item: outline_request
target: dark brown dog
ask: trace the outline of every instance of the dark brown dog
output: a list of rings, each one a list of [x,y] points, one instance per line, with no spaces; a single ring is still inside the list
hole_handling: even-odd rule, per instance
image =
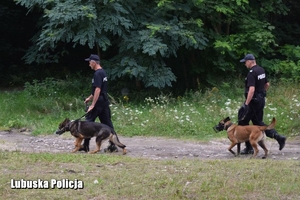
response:
[[[252,125],[242,126],[234,124],[231,122],[229,117],[226,118],[220,121],[218,125],[214,127],[215,131],[219,131],[226,130],[228,135],[228,137],[231,142],[231,144],[228,149],[231,153],[235,155],[235,156],[240,154],[240,143],[244,142],[249,141],[252,146],[254,150],[254,153],[251,158],[255,158],[257,155],[259,151],[257,147],[258,145],[262,147],[265,152],[265,154],[262,158],[266,158],[268,154],[268,150],[265,145],[265,139],[266,137],[264,132],[265,130],[269,130],[274,128],[276,123],[276,119],[274,117],[272,120],[271,124],[267,126],[260,126]],[[237,153],[236,155],[234,151],[232,151],[232,149],[235,145],[239,145],[237,147]]]
[[[116,133],[113,129],[106,125],[101,123],[85,121],[76,120],[74,121],[70,121],[67,117],[63,122],[59,124],[59,128],[55,133],[59,135],[60,135],[67,131],[70,131],[71,135],[73,135],[76,139],[75,143],[75,148],[72,152],[74,153],[78,151],[82,146],[81,144],[83,140],[83,139],[88,138],[96,137],[96,144],[97,148],[93,151],[89,152],[90,153],[96,153],[100,151],[101,145],[104,141],[108,139],[109,140],[118,146],[118,147],[123,149],[123,154],[127,153],[125,148],[126,146],[120,142]]]

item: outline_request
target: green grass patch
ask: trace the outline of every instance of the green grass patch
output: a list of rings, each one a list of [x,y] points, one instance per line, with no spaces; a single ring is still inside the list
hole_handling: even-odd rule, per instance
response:
[[[0,167],[2,176],[0,182],[0,194],[3,199],[251,199],[298,199],[300,195],[300,181],[299,177],[300,169],[300,161],[284,161],[253,159],[241,159],[237,158],[226,160],[171,160],[157,161],[110,154],[93,154],[95,155],[60,153],[56,154],[46,153],[38,153],[34,154],[19,152],[8,152],[0,151]],[[11,189],[11,179],[16,180],[29,180],[34,181],[38,180],[49,181],[53,179],[57,181],[67,180],[84,182],[84,188],[76,190],[72,189],[60,189],[56,187],[47,189]]]
[[[2,175],[0,181],[0,191],[2,199],[172,199],[289,199],[300,199],[299,161],[291,160],[253,159],[255,160],[236,158],[225,160],[153,160],[114,155],[99,154],[91,155],[87,154],[53,153],[32,153],[0,151],[0,169]],[[224,137],[224,134],[215,134],[212,128],[222,118],[230,116],[233,121],[237,121],[237,112],[243,101],[243,82],[221,83],[219,88],[214,87],[203,91],[191,91],[182,96],[176,96],[160,93],[154,96],[150,96],[137,103],[130,100],[136,98],[132,96],[112,96],[112,118],[116,131],[123,136],[155,136],[206,141],[219,137]],[[37,81],[28,85],[24,91],[1,92],[0,99],[1,110],[0,115],[0,129],[24,128],[31,129],[34,135],[45,134],[53,134],[60,122],[65,118],[76,119],[84,114],[83,98],[75,88],[72,94],[69,89],[71,85],[63,82],[49,79],[40,85]],[[300,93],[298,83],[273,83],[268,93],[264,117],[265,123],[269,123],[273,116],[277,118],[276,129],[280,134],[291,137],[299,135],[299,99]],[[81,180],[84,184],[84,189],[11,189],[11,179],[16,180],[42,180],[46,181],[55,180]]]
[[[241,80],[240,83],[222,83],[219,88],[214,87],[205,91],[192,91],[188,92],[183,96],[176,96],[161,93],[154,96],[147,97],[138,103],[130,101],[136,97],[126,96],[112,96],[112,102],[111,106],[113,123],[117,132],[125,136],[134,136],[138,135],[147,136],[160,136],[176,138],[181,138],[201,140],[209,140],[218,136],[213,131],[212,127],[223,118],[229,116],[233,121],[237,121],[237,112],[244,100],[243,95],[243,84]],[[85,106],[81,95],[74,90],[75,93],[65,92],[70,85],[60,81],[57,82],[51,79],[47,79],[41,86],[35,82],[26,86],[25,91],[5,92],[1,92],[0,101],[1,108],[0,119],[0,125],[3,129],[12,128],[27,128],[32,130],[34,135],[43,134],[52,134],[62,120],[67,117],[71,119],[76,119],[83,115]],[[299,130],[300,126],[298,122],[300,111],[300,95],[299,88],[297,83],[292,83],[280,82],[272,85],[268,93],[264,115],[264,120],[267,125],[271,121],[272,117],[277,117],[277,122],[276,129],[280,134],[288,136],[294,136],[299,135]]]

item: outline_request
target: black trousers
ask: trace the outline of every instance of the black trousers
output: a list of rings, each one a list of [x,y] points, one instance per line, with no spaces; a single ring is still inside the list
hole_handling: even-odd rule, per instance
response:
[[[101,123],[105,124],[114,129],[113,122],[112,124],[111,117],[111,112],[108,102],[107,104],[105,103],[104,105],[99,103],[101,105],[96,105],[93,110],[91,110],[89,114],[86,117],[86,121],[90,121],[94,122],[96,119],[98,117]],[[88,139],[84,139],[84,141],[83,145],[85,146],[89,146],[90,138],[86,138]],[[110,141],[109,140],[110,145],[112,145],[114,144]]]
[[[252,121],[253,125],[257,125],[262,126],[266,125],[263,121],[264,110],[265,104],[265,97],[261,96],[259,96],[255,98],[251,100],[251,101],[249,104],[249,110],[244,120],[240,121],[239,121],[238,125],[249,125],[249,122]],[[273,130],[265,130],[266,136],[271,138],[275,138],[275,136],[277,133],[275,129],[271,129]],[[248,142],[249,146],[251,148],[250,142],[249,144]],[[246,145],[248,148],[247,142],[246,141]]]
[[[111,111],[109,106],[108,105],[102,106],[97,106],[97,103],[93,110],[91,110],[89,114],[86,117],[86,121],[95,121],[97,117],[99,118],[100,122],[109,126],[114,129],[113,124],[111,120]]]

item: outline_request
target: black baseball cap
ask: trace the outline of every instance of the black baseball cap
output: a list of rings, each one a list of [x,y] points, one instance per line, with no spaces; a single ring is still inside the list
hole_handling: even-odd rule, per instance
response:
[[[100,60],[99,56],[95,54],[91,54],[89,58],[85,59],[85,61],[89,61],[93,60],[96,61],[100,61]]]
[[[255,58],[253,54],[248,54],[241,60],[239,61],[242,62],[246,62],[248,60],[255,60]]]

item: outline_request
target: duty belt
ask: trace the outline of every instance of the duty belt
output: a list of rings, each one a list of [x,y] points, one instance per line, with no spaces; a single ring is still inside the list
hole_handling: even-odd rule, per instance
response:
[[[266,97],[266,92],[255,92],[253,96],[253,98],[262,98]],[[248,94],[249,93],[245,93],[245,98],[247,98]]]

